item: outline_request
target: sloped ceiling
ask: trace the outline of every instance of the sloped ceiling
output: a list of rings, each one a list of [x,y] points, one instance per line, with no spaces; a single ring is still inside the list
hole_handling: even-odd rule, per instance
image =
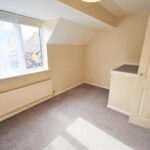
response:
[[[64,18],[80,23],[90,26],[94,27],[99,28],[107,27],[108,25],[102,21],[95,18],[82,12],[72,8],[66,5],[58,0],[0,0],[0,10],[6,11],[29,17],[35,18],[43,20],[48,20],[54,18],[60,17]]]
[[[97,33],[97,29],[83,25],[84,24],[77,23],[69,20],[63,19],[65,18],[60,18],[57,23],[48,42],[48,44],[55,44],[72,45],[84,45],[88,43],[95,35]]]
[[[73,10],[78,10],[78,11],[83,13],[94,18],[103,22],[111,26],[111,27],[115,27],[117,24],[116,19],[117,21],[117,17],[111,13],[110,12],[100,5],[97,4],[99,3],[91,3],[85,2],[81,0],[58,0],[71,8],[75,9]]]
[[[121,16],[128,15],[135,13],[137,13],[145,11],[150,11],[150,0],[103,0],[100,2],[98,3],[105,8],[113,14],[117,16]]]

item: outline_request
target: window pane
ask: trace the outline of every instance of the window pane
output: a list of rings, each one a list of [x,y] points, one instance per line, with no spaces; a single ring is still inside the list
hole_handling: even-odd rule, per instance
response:
[[[16,42],[16,35],[15,33],[13,24],[8,22],[2,21],[0,21],[0,69],[1,75],[3,75],[7,73],[7,74],[11,72],[15,69],[18,69],[19,67],[19,63],[17,47]]]
[[[4,21],[0,21],[0,79],[16,76],[23,75],[35,72],[37,71],[41,71],[46,69],[46,64],[43,65],[43,52],[41,46],[40,28],[25,25],[21,25],[16,23],[12,23]]]
[[[23,41],[24,56],[25,60],[26,68],[28,69],[35,68],[39,68],[43,66],[42,59],[42,52],[40,40],[40,35],[39,28],[35,27],[33,27],[25,25],[21,25],[21,30]]]

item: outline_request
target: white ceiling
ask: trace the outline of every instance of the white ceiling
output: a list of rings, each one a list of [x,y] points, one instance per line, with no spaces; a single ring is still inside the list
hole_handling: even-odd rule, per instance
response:
[[[52,18],[61,17],[70,20],[93,27],[98,28],[108,27],[109,26],[99,20],[96,19],[85,14],[66,5],[62,3],[57,0],[0,0],[0,10],[2,10],[19,14],[43,20],[48,20]],[[108,10],[113,14],[117,16],[121,16],[139,12],[146,11],[150,11],[150,0],[102,0],[99,4],[106,8]]]
[[[88,27],[84,25],[67,20],[63,18],[60,18],[57,23],[48,42],[50,44],[60,44],[83,45],[87,44],[95,35],[97,32],[97,30],[93,28]]]
[[[117,16],[129,15],[130,14],[146,11],[150,11],[150,0],[102,0],[99,4],[101,5],[108,10],[113,14]]]
[[[80,23],[90,26],[94,27],[99,28],[107,27],[107,25],[100,21],[78,11],[62,3],[57,0],[0,0],[0,10],[2,10],[15,13],[22,15],[39,19],[44,20],[48,20],[52,18],[61,17],[74,21]]]

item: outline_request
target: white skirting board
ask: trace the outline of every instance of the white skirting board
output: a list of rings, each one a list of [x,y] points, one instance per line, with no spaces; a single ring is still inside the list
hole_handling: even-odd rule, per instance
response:
[[[85,82],[83,83],[91,85],[102,88],[109,90],[109,87],[104,86],[97,84],[96,84],[89,82]]]
[[[109,105],[107,105],[107,107],[113,110],[123,114],[129,116],[130,116],[130,113],[120,109],[114,107]]]
[[[54,93],[54,96],[56,96],[68,91],[78,86],[83,84],[83,82],[81,82],[68,88],[57,93]]]
[[[78,86],[83,84],[87,84],[91,85],[102,88],[110,90],[109,89],[109,88],[98,85],[92,83],[86,82],[81,82],[77,84],[68,88],[57,93],[54,93],[54,96],[56,96],[68,91]]]

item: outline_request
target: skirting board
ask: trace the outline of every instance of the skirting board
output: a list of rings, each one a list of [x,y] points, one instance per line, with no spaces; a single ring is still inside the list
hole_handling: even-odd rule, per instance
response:
[[[109,89],[109,88],[95,84],[88,82],[81,82],[77,84],[68,88],[57,93],[54,92],[54,97],[68,91],[78,86],[83,84],[87,84],[91,85],[102,88],[110,90]]]
[[[109,88],[108,87],[97,84],[96,84],[89,82],[85,82],[83,83],[91,85],[102,88],[109,90]]]
[[[120,109],[114,107],[109,105],[107,105],[107,107],[113,110],[123,114],[129,116],[130,116],[130,113]]]
[[[54,97],[68,91],[80,85],[84,84],[84,82],[81,82],[77,84],[68,88],[57,93],[54,92]]]

